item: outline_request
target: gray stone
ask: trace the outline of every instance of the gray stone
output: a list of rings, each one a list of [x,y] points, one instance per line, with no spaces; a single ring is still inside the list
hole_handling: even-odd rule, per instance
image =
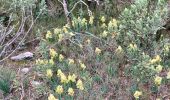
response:
[[[26,60],[24,59],[29,59],[33,58],[33,53],[29,52],[24,52],[26,53],[22,53],[16,56],[11,57],[11,60],[17,61]]]
[[[41,85],[43,83],[36,81],[31,81],[31,85],[34,87],[37,87]]]
[[[28,73],[30,69],[28,68],[25,68],[21,69],[21,72],[25,74],[27,74]]]

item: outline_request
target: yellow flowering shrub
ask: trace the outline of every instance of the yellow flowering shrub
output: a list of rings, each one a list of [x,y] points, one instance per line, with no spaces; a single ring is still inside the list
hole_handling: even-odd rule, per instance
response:
[[[72,17],[71,25],[67,24],[62,27],[58,27],[51,31],[47,31],[45,38],[43,42],[45,44],[43,48],[47,49],[47,52],[43,52],[45,56],[36,60],[37,65],[40,73],[46,74],[44,76],[49,78],[44,78],[44,81],[49,88],[49,93],[51,93],[48,98],[51,100],[56,99],[53,95],[56,91],[56,95],[60,99],[64,99],[68,100],[85,98],[94,95],[98,98],[89,98],[92,99],[98,99],[100,97],[97,95],[101,95],[101,99],[105,99],[107,95],[112,95],[108,93],[112,93],[117,96],[117,93],[126,92],[132,92],[127,94],[130,98],[126,99],[145,99],[146,94],[158,93],[159,89],[158,86],[168,83],[170,78],[170,72],[167,72],[166,80],[164,81],[165,76],[160,77],[163,71],[168,69],[167,65],[168,61],[167,62],[168,57],[165,52],[169,52],[169,48],[167,45],[162,51],[163,43],[152,44],[149,40],[145,38],[147,34],[143,35],[150,26],[146,27],[144,24],[140,25],[141,22],[139,20],[133,23],[133,21],[126,23],[125,22],[132,19],[127,19],[122,21],[120,17],[119,20],[112,17],[102,16],[96,16],[92,15],[87,17],[82,16]],[[128,82],[126,89],[116,89],[121,85],[118,83],[124,84],[124,81]],[[149,93],[145,93],[141,88],[145,86],[147,84]],[[143,18],[142,14],[146,15],[143,12],[141,15],[141,21]],[[145,27],[141,30],[137,29],[140,27]],[[124,14],[132,13],[131,12],[126,9],[128,13]],[[135,26],[136,22],[139,26]],[[135,91],[140,89],[142,91]],[[151,46],[156,44],[156,46]],[[128,95],[131,94],[132,96]],[[148,43],[149,41],[150,45]]]

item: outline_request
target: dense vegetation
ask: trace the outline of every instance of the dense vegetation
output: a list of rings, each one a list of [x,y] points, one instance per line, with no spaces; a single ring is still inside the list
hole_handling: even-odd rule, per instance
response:
[[[0,61],[2,69],[0,72],[0,94],[1,92],[0,98],[6,100],[10,99],[15,100],[21,99],[28,100],[84,100],[139,100],[170,100],[170,50],[169,52],[170,47],[168,9],[168,0],[102,0],[0,0]],[[30,51],[34,53],[34,57],[30,60],[12,61],[8,58],[12,56],[25,51]],[[24,74],[22,72],[23,67],[29,67],[29,72]]]

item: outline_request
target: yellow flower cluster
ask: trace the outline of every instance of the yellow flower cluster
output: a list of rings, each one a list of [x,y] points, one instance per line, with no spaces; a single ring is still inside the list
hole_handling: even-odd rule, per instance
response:
[[[136,50],[137,49],[137,45],[135,44],[129,44],[129,48],[133,50]]]
[[[48,60],[44,60],[38,59],[36,60],[36,64],[48,64]]]
[[[104,23],[106,20],[104,16],[102,16],[100,20],[102,20],[100,21]]]
[[[74,92],[73,88],[69,88],[68,91],[68,95],[73,96],[74,96]]]
[[[63,34],[61,33],[59,34],[58,35],[58,40],[59,42],[63,40]]]
[[[85,64],[81,62],[83,61],[79,60],[80,66],[83,70],[86,68]]]
[[[101,52],[101,49],[100,49],[97,47],[96,47],[95,52],[98,56]]]
[[[162,81],[162,77],[156,76],[154,81],[156,85],[160,85]]]
[[[61,80],[61,83],[75,82],[77,83],[76,84],[77,88],[81,90],[84,90],[83,83],[80,79],[76,82],[76,78],[78,77],[74,74],[70,75],[69,73],[68,78],[67,78],[61,70],[62,69],[58,69],[57,74],[58,78],[59,76]],[[62,86],[63,85],[58,85],[55,90],[57,92],[55,93],[61,94],[65,91],[64,90]],[[74,96],[74,89],[70,87],[69,87],[67,91],[68,93],[68,95],[73,96]]]
[[[161,57],[158,55],[156,55],[151,61],[150,59],[150,63],[153,64],[161,62]]]
[[[56,57],[58,55],[56,51],[53,49],[48,50],[50,51],[50,55],[52,59]]]
[[[94,16],[90,16],[89,23],[91,26],[94,22]]]
[[[47,31],[46,38],[47,39],[48,39],[52,38],[52,34],[51,31]]]
[[[76,85],[78,89],[83,90],[84,90],[83,83],[80,79],[78,80]]]
[[[57,74],[58,77],[60,77],[61,83],[68,83],[68,81],[66,75],[60,70],[62,69],[58,69]]]
[[[122,52],[123,50],[121,46],[118,46],[117,50],[116,48],[116,52]]]
[[[51,57],[51,59],[49,59],[49,64],[54,65],[54,61]]]
[[[86,41],[87,44],[90,44],[91,42],[90,38],[89,40],[88,38]]]
[[[64,33],[68,33],[68,31],[66,27],[63,27],[63,31]]]
[[[167,74],[167,77],[165,78],[170,79],[170,70]]]
[[[109,21],[108,25],[108,29],[114,29],[112,28],[117,27],[117,20],[115,19],[111,19],[113,20]]]
[[[75,82],[77,77],[75,74],[71,75],[69,73],[68,78],[68,82],[71,81],[71,82]]]
[[[169,46],[167,44],[164,48],[164,50],[167,54],[169,51]]]
[[[59,100],[55,98],[53,94],[51,94],[48,96],[48,100]]]
[[[77,77],[75,74],[70,75],[69,73],[68,78],[66,76],[61,70],[62,69],[58,69],[57,74],[57,76],[61,79],[61,83],[67,83],[71,81],[71,82],[75,82]]]
[[[101,34],[103,38],[107,37],[108,33],[108,32],[104,30],[102,34]]]
[[[50,78],[54,75],[53,74],[51,69],[47,69],[46,71],[46,75],[49,79]]]
[[[105,23],[102,23],[101,27],[104,28],[106,28],[107,27]]]
[[[86,26],[87,25],[87,21],[84,17],[81,22],[82,26]]]
[[[160,65],[158,65],[155,70],[157,71],[155,72],[159,72],[157,73],[161,72],[163,67]]]
[[[67,33],[71,36],[69,37],[71,37],[76,35],[72,32]]]
[[[142,93],[141,91],[135,91],[134,96],[137,100],[139,97],[140,95],[141,97]]]
[[[63,61],[64,57],[61,53],[59,56],[59,60],[60,62]]]
[[[63,31],[61,29],[57,28],[54,29],[54,34],[56,34],[56,35],[61,33]]]
[[[70,59],[69,57],[68,61],[69,65],[76,63],[74,61],[74,59]]]
[[[55,91],[57,92],[55,93],[62,94],[64,90],[62,86],[60,85],[57,86]]]

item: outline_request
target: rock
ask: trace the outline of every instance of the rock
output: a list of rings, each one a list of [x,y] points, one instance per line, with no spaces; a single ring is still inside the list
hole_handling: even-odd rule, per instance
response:
[[[30,69],[28,68],[25,68],[21,69],[21,72],[25,74],[27,74],[28,73]]]
[[[17,61],[26,60],[24,59],[29,59],[33,58],[33,53],[29,52],[24,52],[26,53],[22,53],[16,56],[11,57],[11,60]]]
[[[34,87],[37,87],[41,85],[41,83],[37,81],[31,81],[31,85]]]

